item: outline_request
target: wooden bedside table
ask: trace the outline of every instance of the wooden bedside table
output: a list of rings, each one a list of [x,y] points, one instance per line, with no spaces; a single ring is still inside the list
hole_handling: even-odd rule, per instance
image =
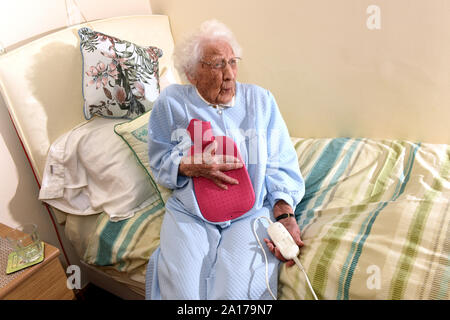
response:
[[[11,300],[67,300],[76,299],[73,290],[68,289],[66,283],[67,279],[66,274],[58,258],[59,254],[59,250],[45,242],[44,249],[44,260],[40,263],[8,275],[6,273],[7,257],[11,249],[7,252],[1,252],[0,271],[0,299]],[[0,223],[0,241],[6,241],[5,236],[11,228],[5,225]]]

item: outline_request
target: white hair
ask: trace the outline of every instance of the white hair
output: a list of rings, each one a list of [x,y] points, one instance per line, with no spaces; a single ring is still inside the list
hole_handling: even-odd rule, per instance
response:
[[[206,42],[217,40],[226,41],[231,47],[236,56],[240,57],[242,53],[242,50],[230,29],[222,23],[214,19],[203,22],[193,33],[192,33],[187,36],[176,44],[173,55],[174,64],[180,76],[185,80],[187,80],[186,74],[193,75],[194,67],[202,57],[204,44]]]

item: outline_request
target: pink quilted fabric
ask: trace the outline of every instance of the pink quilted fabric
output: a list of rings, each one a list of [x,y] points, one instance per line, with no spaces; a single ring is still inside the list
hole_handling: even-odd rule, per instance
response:
[[[235,219],[246,213],[253,207],[255,200],[254,190],[245,165],[241,168],[223,172],[233,178],[240,182],[236,185],[227,185],[228,189],[224,190],[219,187],[212,181],[206,178],[198,177],[193,177],[194,189],[200,210],[205,219],[212,222],[221,222]],[[216,156],[223,155],[231,155],[236,157],[243,163],[240,153],[235,143],[231,138],[224,136],[213,136],[210,122],[207,122],[196,119],[192,119],[187,129],[194,143],[190,150],[190,155],[202,153],[208,145],[215,140],[217,144]]]

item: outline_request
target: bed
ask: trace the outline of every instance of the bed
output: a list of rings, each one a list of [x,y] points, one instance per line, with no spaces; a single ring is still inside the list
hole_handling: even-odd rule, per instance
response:
[[[171,83],[180,83],[171,59],[173,44],[168,17],[159,15],[147,15],[113,18],[71,27],[46,36],[0,56],[0,89],[25,150],[41,187],[41,197],[48,199],[62,190],[52,190],[47,177],[63,171],[69,161],[64,156],[70,144],[75,146],[72,161],[83,164],[85,180],[65,200],[65,207],[58,201],[47,200],[58,222],[64,225],[65,235],[74,247],[92,282],[124,298],[143,299],[145,291],[145,270],[149,257],[159,244],[159,230],[164,214],[164,204],[172,192],[156,183],[148,166],[146,125],[151,114],[151,103],[127,120],[131,108],[117,118],[109,113],[124,111],[115,104],[123,100],[123,92],[112,83],[109,90],[101,90],[108,86],[98,74],[108,69],[110,77],[119,80],[114,70],[119,66],[126,68],[117,56],[102,55],[116,62],[114,66],[106,63],[86,65],[87,56],[82,49],[94,51],[89,42],[83,45],[82,28],[97,32],[87,40],[108,41],[109,37],[126,40],[143,48],[154,47],[162,50],[160,58],[158,50],[145,51],[158,61],[153,77],[156,88],[144,89],[145,93],[154,89],[158,92]],[[450,299],[450,145],[401,140],[378,140],[361,137],[331,137],[327,138],[291,137],[292,142],[297,152],[300,169],[305,179],[306,194],[294,211],[306,245],[301,251],[300,259],[319,298],[326,299]],[[279,275],[278,299],[313,299],[303,275],[296,267],[288,268],[282,265]],[[115,203],[102,198],[94,203],[94,196],[103,191],[104,179],[118,180],[132,189],[108,191],[122,193]],[[89,85],[112,101],[102,103],[85,103]],[[120,155],[128,167],[117,168],[115,175],[99,176],[112,168],[107,163]],[[144,96],[141,85],[130,86],[140,101],[156,99],[157,94]],[[128,105],[140,107],[139,100]],[[133,190],[133,200],[125,196]]]

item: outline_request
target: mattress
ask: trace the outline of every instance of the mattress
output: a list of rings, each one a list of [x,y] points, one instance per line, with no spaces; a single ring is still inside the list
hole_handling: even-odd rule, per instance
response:
[[[450,146],[443,144],[429,144],[407,141],[339,138],[327,139],[312,139],[292,138],[306,186],[305,196],[295,209],[296,218],[302,232],[302,238],[305,245],[301,250],[300,259],[319,299],[345,300],[350,299],[449,299],[450,261]],[[85,262],[126,276],[138,291],[144,289],[146,265],[150,256],[159,244],[159,232],[164,214],[164,202],[160,199],[138,212],[131,218],[113,223],[105,213],[87,217],[69,217],[66,224],[66,233]],[[296,266],[288,268],[284,265],[280,268],[278,299],[312,299],[303,274]]]

